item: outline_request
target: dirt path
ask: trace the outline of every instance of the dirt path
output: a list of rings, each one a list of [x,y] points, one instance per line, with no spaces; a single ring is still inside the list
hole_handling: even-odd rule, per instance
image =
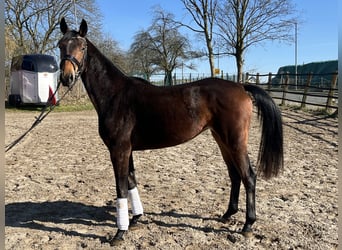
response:
[[[141,221],[141,228],[126,234],[124,249],[337,249],[337,167],[337,139],[338,123],[337,119],[325,119],[305,113],[283,110],[285,142],[285,169],[279,177],[266,181],[259,177],[257,183],[257,220],[254,226],[254,236],[248,239],[239,234],[245,219],[245,193],[242,187],[240,198],[240,210],[228,224],[222,224],[217,220],[225,211],[227,207],[230,184],[227,171],[216,145],[207,131],[188,143],[175,147],[158,150],[150,150],[134,153],[135,164],[141,198],[146,212]],[[6,216],[5,239],[6,249],[111,249],[106,240],[106,234],[115,232],[115,183],[111,164],[107,150],[98,136],[96,112],[92,111],[72,113],[52,113],[31,133],[21,143],[6,154],[6,181],[5,190]],[[30,126],[33,121],[34,114],[26,112],[6,112],[6,144],[12,141]],[[254,121],[251,128],[250,145],[250,155],[252,162],[256,161],[260,135],[257,122]]]

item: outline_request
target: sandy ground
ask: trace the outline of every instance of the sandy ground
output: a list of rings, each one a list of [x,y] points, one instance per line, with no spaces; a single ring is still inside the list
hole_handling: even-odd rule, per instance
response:
[[[279,177],[267,181],[259,177],[257,183],[257,219],[252,237],[246,238],[239,233],[245,220],[245,191],[241,189],[240,210],[226,225],[217,220],[226,211],[230,189],[228,173],[217,147],[209,132],[205,132],[190,142],[175,147],[134,153],[135,164],[140,193],[145,211],[140,228],[127,234],[121,249],[337,249],[338,244],[337,223],[337,188],[338,120],[297,111],[283,110],[285,142],[285,168]],[[105,238],[116,231],[115,204],[115,182],[108,152],[98,135],[96,113],[92,111],[69,113],[52,113],[18,145],[6,154],[5,217],[5,245],[7,249],[111,249]],[[20,112],[6,111],[6,144],[14,140],[32,124],[35,114],[31,112]],[[260,135],[258,121],[252,121],[249,148],[251,161],[256,161]]]

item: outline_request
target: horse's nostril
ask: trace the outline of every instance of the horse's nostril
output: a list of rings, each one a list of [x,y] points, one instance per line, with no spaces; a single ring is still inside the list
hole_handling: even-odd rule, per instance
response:
[[[69,83],[72,83],[74,79],[73,75],[69,75]]]
[[[74,76],[71,74],[61,74],[60,77],[60,81],[62,82],[63,86],[68,86],[73,82]]]

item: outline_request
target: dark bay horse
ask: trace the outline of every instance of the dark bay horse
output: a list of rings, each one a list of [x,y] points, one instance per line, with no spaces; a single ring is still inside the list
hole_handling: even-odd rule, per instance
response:
[[[250,163],[247,150],[249,128],[252,114],[253,102],[257,108],[262,130],[258,161],[258,170],[267,178],[277,175],[283,166],[283,139],[281,113],[272,99],[263,89],[252,85],[246,85],[215,78],[210,78],[172,87],[159,87],[152,85],[141,79],[126,76],[86,38],[87,30],[87,23],[82,19],[79,31],[69,30],[64,18],[60,21],[60,28],[63,36],[58,44],[60,49],[61,60],[60,67],[61,72],[60,79],[64,86],[72,86],[76,80],[80,76],[98,115],[99,133],[109,151],[114,170],[117,196],[117,221],[118,231],[110,243],[115,244],[122,240],[124,234],[130,226],[134,226],[143,212],[135,178],[132,151],[167,147],[183,143],[193,138],[206,129],[210,129],[220,149],[232,183],[228,208],[222,218],[224,222],[238,211],[238,204],[241,181],[246,189],[246,220],[241,232],[248,233],[252,231],[252,224],[256,221],[255,202],[256,174]],[[129,222],[128,209],[128,199],[131,203],[133,216]]]

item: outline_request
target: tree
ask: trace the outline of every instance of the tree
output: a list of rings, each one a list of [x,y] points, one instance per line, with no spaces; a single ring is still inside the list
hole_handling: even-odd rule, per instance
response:
[[[155,60],[154,57],[158,56],[153,53],[153,48],[151,47],[150,40],[151,39],[150,34],[146,31],[143,30],[139,32],[134,36],[134,41],[132,44],[128,53],[129,55],[129,59],[131,67],[131,74],[143,74],[145,79],[149,81],[152,74],[158,71],[158,69],[155,64]]]
[[[128,72],[129,70],[128,64],[127,61],[127,55],[121,50],[117,41],[113,40],[110,36],[111,35],[99,35],[101,36],[96,39],[97,41],[93,40],[99,50],[111,61],[119,68],[124,72]]]
[[[218,10],[216,18],[216,22],[219,28],[219,34],[227,53],[227,54],[235,56],[238,75],[238,81],[241,82],[244,62],[244,55],[247,49],[252,46],[268,40],[275,40],[282,41],[291,39],[290,31],[293,26],[294,21],[291,18],[294,8],[291,3],[291,0],[223,0],[223,3]]]
[[[151,26],[149,28],[143,38],[147,40],[142,42],[147,45],[146,49],[144,54],[150,53],[151,57],[151,62],[156,65],[158,70],[163,70],[165,73],[164,81],[164,85],[173,85],[172,77],[172,73],[174,69],[180,67],[184,65],[184,61],[189,60],[192,54],[192,53],[188,51],[190,46],[188,40],[185,36],[181,35],[178,30],[178,26],[173,22],[174,16],[160,9],[155,9],[155,16]],[[192,67],[192,65],[187,65],[185,66]]]
[[[211,73],[211,76],[214,76],[214,67],[215,69],[214,63],[213,40],[213,31],[215,22],[215,18],[217,9],[217,0],[181,0],[186,9],[190,14],[195,22],[196,26],[189,25],[187,24],[181,23],[182,25],[199,34],[203,36],[205,40]]]
[[[59,30],[57,28],[60,20],[63,16],[73,21],[74,9],[75,5],[78,11],[83,17],[87,19],[94,31],[99,30],[100,23],[98,21],[100,16],[94,0],[76,0],[72,1],[68,0],[59,0],[61,1],[49,0],[44,1],[38,0],[5,0],[5,15],[6,37],[11,40],[16,41],[15,54],[40,53],[47,53],[54,54],[56,47],[56,42],[60,36]]]

